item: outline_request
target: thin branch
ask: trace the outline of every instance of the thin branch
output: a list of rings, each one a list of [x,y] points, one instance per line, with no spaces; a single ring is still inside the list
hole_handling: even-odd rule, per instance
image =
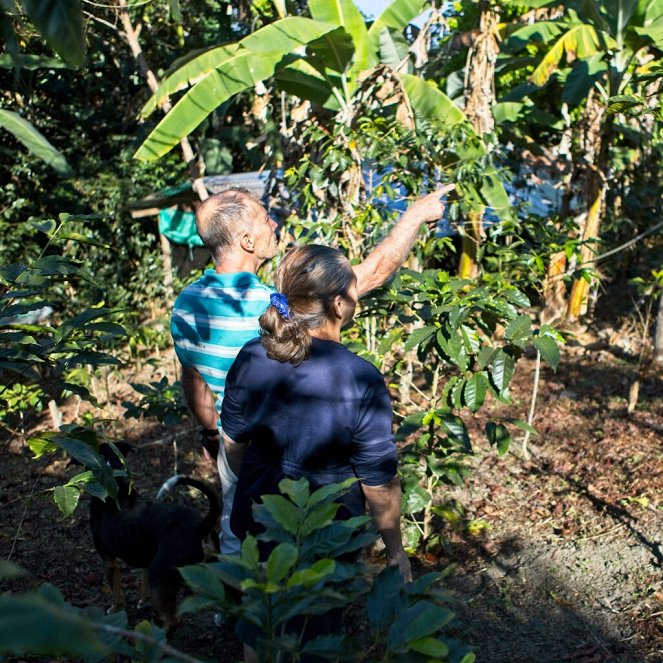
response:
[[[112,626],[105,624],[93,623],[92,626],[97,629],[116,635],[120,635],[126,639],[144,643],[157,648],[164,653],[187,663],[205,663],[200,659],[195,658],[186,654],[164,642],[136,631],[133,631]]]
[[[530,406],[527,423],[531,427],[534,418],[536,402],[540,378],[541,353],[537,350],[536,362],[535,367],[534,381]],[[526,430],[522,442],[522,454],[527,461],[530,457],[530,453],[528,447],[528,443],[530,436],[530,430]]]
[[[30,502],[34,495],[36,487],[41,478],[45,468],[42,468],[33,483],[28,496],[25,502],[25,506],[22,514],[21,515],[16,533],[13,539],[11,548],[6,558],[7,561],[10,561],[14,553],[21,530],[26,517]]]

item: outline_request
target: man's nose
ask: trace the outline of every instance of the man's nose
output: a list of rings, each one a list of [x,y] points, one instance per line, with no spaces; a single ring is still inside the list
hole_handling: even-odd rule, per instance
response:
[[[278,224],[275,220],[270,217],[269,219],[269,223],[271,228],[274,232],[278,229]]]

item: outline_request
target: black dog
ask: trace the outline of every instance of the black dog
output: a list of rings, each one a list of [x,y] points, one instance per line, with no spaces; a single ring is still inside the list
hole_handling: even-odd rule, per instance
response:
[[[130,566],[143,569],[142,603],[151,595],[156,609],[160,613],[167,631],[172,631],[177,624],[177,594],[183,583],[177,568],[185,565],[198,563],[205,559],[204,542],[211,534],[218,547],[218,536],[212,534],[219,522],[222,507],[218,491],[208,481],[177,475],[164,484],[159,495],[177,485],[189,485],[198,489],[209,499],[209,512],[203,517],[188,507],[143,499],[125,477],[116,477],[119,494],[117,503],[110,497],[105,500],[95,497],[91,497],[90,524],[95,547],[105,563],[114,603],[108,612],[114,612],[123,608],[124,600],[117,559],[121,559]],[[114,469],[123,469],[122,462],[110,446],[103,444],[98,451]],[[120,443],[115,446],[125,455],[131,447],[127,443]]]

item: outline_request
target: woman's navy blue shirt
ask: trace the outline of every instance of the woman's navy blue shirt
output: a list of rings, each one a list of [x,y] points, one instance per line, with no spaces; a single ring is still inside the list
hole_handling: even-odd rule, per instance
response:
[[[370,487],[389,483],[396,473],[396,451],[392,433],[392,408],[383,377],[375,367],[337,342],[312,338],[312,355],[298,366],[268,358],[259,338],[248,342],[239,353],[227,376],[221,416],[223,432],[240,445],[249,443],[238,479],[230,525],[240,538],[258,531],[251,515],[251,505],[263,495],[278,493],[278,483],[285,477],[297,479],[303,476],[309,479],[312,490],[354,476]],[[344,498],[345,517],[363,514],[365,510],[364,497],[359,484],[354,484],[349,495]]]

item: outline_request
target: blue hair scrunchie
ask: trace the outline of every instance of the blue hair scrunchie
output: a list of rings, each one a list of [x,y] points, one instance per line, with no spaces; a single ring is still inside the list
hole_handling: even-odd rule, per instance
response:
[[[281,316],[286,320],[290,320],[290,310],[287,298],[284,294],[276,292],[270,295],[270,304],[275,307]]]

